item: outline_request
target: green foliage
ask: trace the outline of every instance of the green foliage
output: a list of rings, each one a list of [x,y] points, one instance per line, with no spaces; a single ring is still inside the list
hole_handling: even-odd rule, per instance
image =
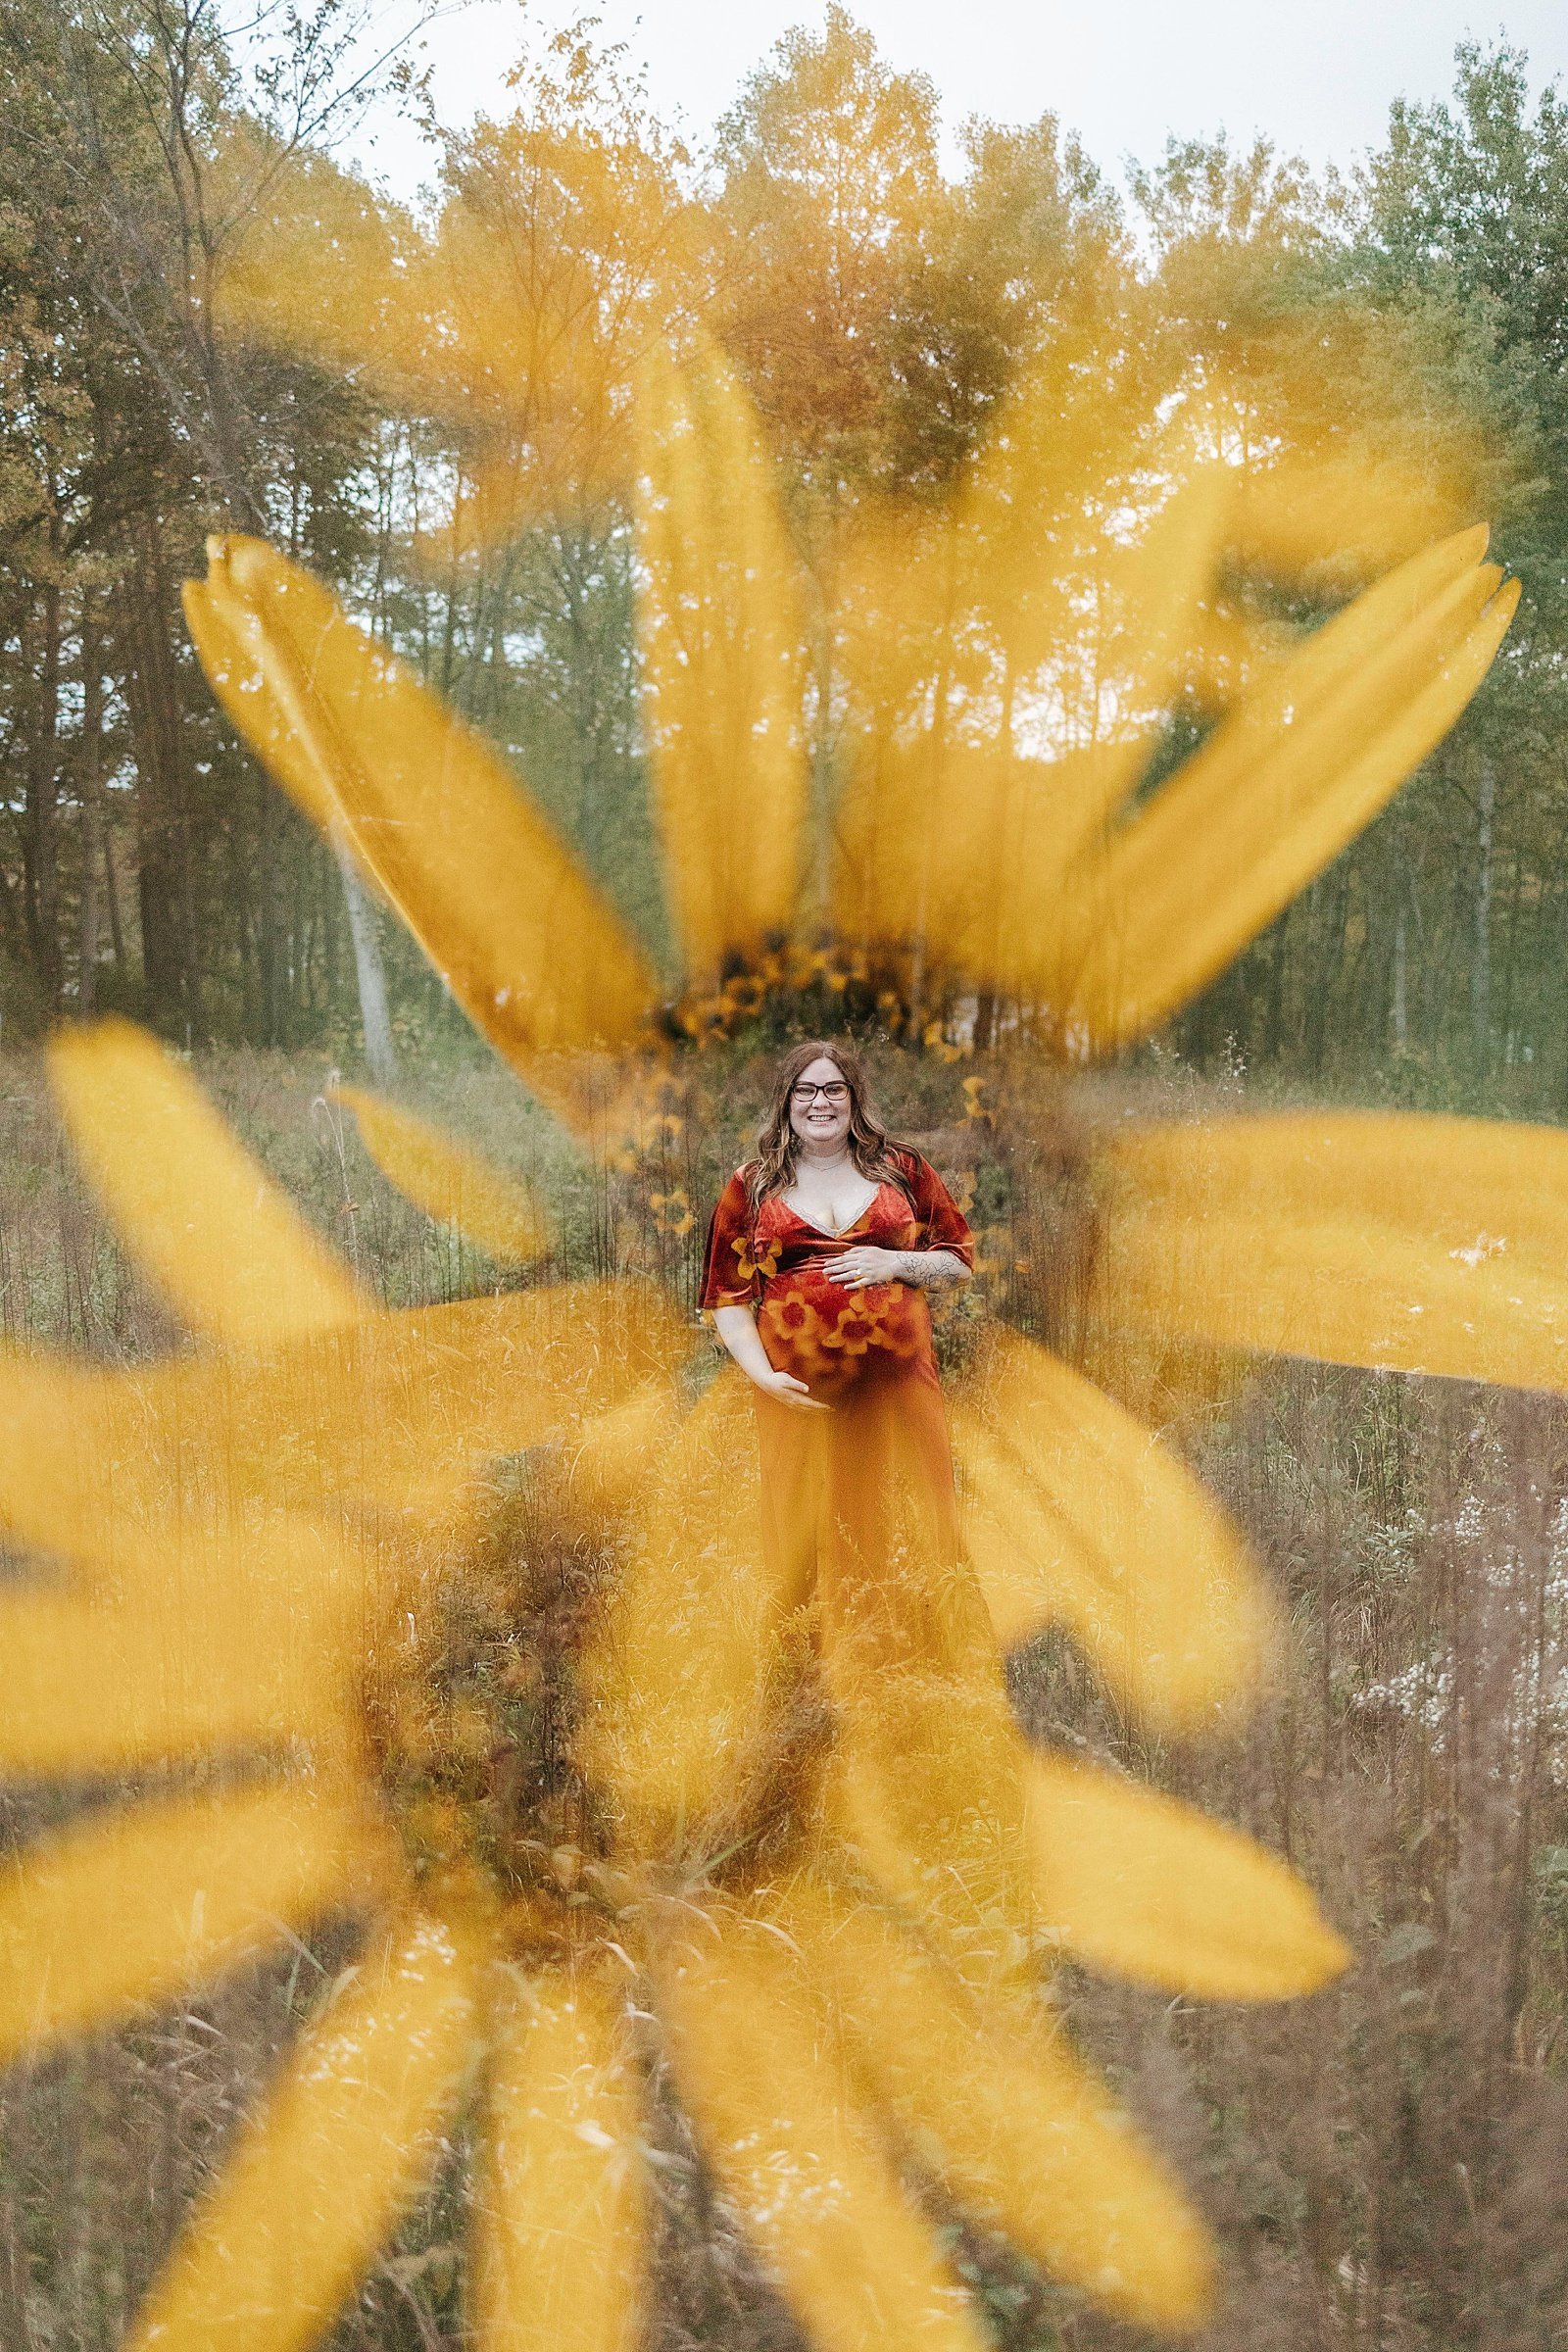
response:
[[[661,958],[670,960],[639,725],[626,397],[645,350],[701,322],[726,345],[761,409],[813,596],[810,693],[818,714],[817,835],[827,841],[841,762],[834,625],[846,526],[857,518],[945,513],[1000,435],[1010,454],[992,501],[1034,485],[1009,529],[1044,552],[1041,580],[1010,555],[989,617],[1007,669],[1000,683],[955,645],[949,692],[1012,696],[1069,603],[1086,482],[1106,516],[1144,495],[1126,420],[1198,384],[1222,405],[1230,447],[1268,439],[1287,392],[1300,445],[1442,484],[1461,512],[1489,515],[1527,599],[1484,694],[1396,807],[1175,1025],[1180,1053],[1405,1101],[1493,1100],[1552,1116],[1568,1105],[1568,889],[1562,748],[1568,736],[1568,110],[1552,91],[1532,106],[1524,58],[1506,46],[1461,48],[1449,100],[1395,107],[1386,141],[1350,177],[1320,180],[1261,143],[1173,142],[1119,192],[1057,121],[966,126],[957,172],[943,172],[937,92],[892,68],[842,6],[779,42],[722,121],[707,177],[654,117],[623,57],[580,27],[527,54],[496,114],[458,137],[432,129],[441,181],[423,216],[396,209],[333,160],[332,130],[352,99],[342,6],[289,24],[247,82],[204,0],[47,11],[0,0],[0,1016],[12,1031],[114,1003],[173,1035],[358,1052],[359,977],[333,862],[225,731],[187,651],[176,597],[211,528],[257,527],[312,567],[497,743]],[[455,1051],[463,1028],[414,950],[385,924],[379,952],[405,1050]],[[1312,593],[1257,586],[1252,617],[1294,626],[1313,617]],[[1170,715],[1171,759],[1213,714],[1198,680]],[[1007,1008],[949,996],[934,1010],[991,1033]]]

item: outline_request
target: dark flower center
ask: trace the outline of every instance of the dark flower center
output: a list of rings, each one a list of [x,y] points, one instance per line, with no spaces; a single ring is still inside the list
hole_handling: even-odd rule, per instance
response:
[[[579,1707],[576,1661],[605,1584],[607,1558],[559,1508],[552,1472],[530,1463],[498,1481],[482,1535],[391,1628],[367,1691],[367,1719],[382,1786],[417,1879],[479,1876],[511,1915],[519,1943],[576,1942],[610,1898],[607,1840],[593,1799],[572,1760],[571,1743]]]

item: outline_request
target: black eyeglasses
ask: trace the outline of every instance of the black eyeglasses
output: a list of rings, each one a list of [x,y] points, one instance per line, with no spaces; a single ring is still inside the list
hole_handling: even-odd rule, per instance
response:
[[[850,1092],[848,1084],[842,1081],[816,1085],[808,1082],[798,1083],[792,1088],[792,1101],[801,1107],[808,1107],[819,1095],[832,1106],[838,1107],[848,1100]]]

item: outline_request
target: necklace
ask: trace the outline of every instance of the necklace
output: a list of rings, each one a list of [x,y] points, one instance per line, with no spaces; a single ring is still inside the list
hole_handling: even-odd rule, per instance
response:
[[[783,1197],[795,1215],[817,1232],[835,1240],[860,1221],[869,1208],[878,1189],[875,1184],[869,1184],[866,1198],[853,1217],[825,1224],[803,1205],[797,1206],[789,1195],[799,1191],[807,1167],[798,1162],[793,1182]],[[815,1177],[822,1181],[822,1204],[831,1216],[833,1212],[832,1195],[836,1189],[832,1180],[840,1173],[853,1167],[857,1176],[861,1175],[847,1148],[830,1160],[812,1159],[806,1163]]]

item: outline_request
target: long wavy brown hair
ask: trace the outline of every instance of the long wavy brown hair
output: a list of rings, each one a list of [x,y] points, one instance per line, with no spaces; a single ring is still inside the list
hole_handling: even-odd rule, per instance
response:
[[[814,1061],[823,1057],[837,1066],[850,1090],[850,1123],[848,1149],[857,1168],[867,1181],[892,1183],[907,1195],[909,1180],[894,1155],[901,1148],[884,1127],[872,1100],[863,1061],[853,1049],[832,1041],[808,1040],[790,1050],[779,1062],[768,1109],[759,1131],[759,1154],[748,1173],[748,1192],[754,1211],[772,1196],[789,1190],[795,1179],[800,1140],[791,1125],[791,1092],[804,1071]]]

